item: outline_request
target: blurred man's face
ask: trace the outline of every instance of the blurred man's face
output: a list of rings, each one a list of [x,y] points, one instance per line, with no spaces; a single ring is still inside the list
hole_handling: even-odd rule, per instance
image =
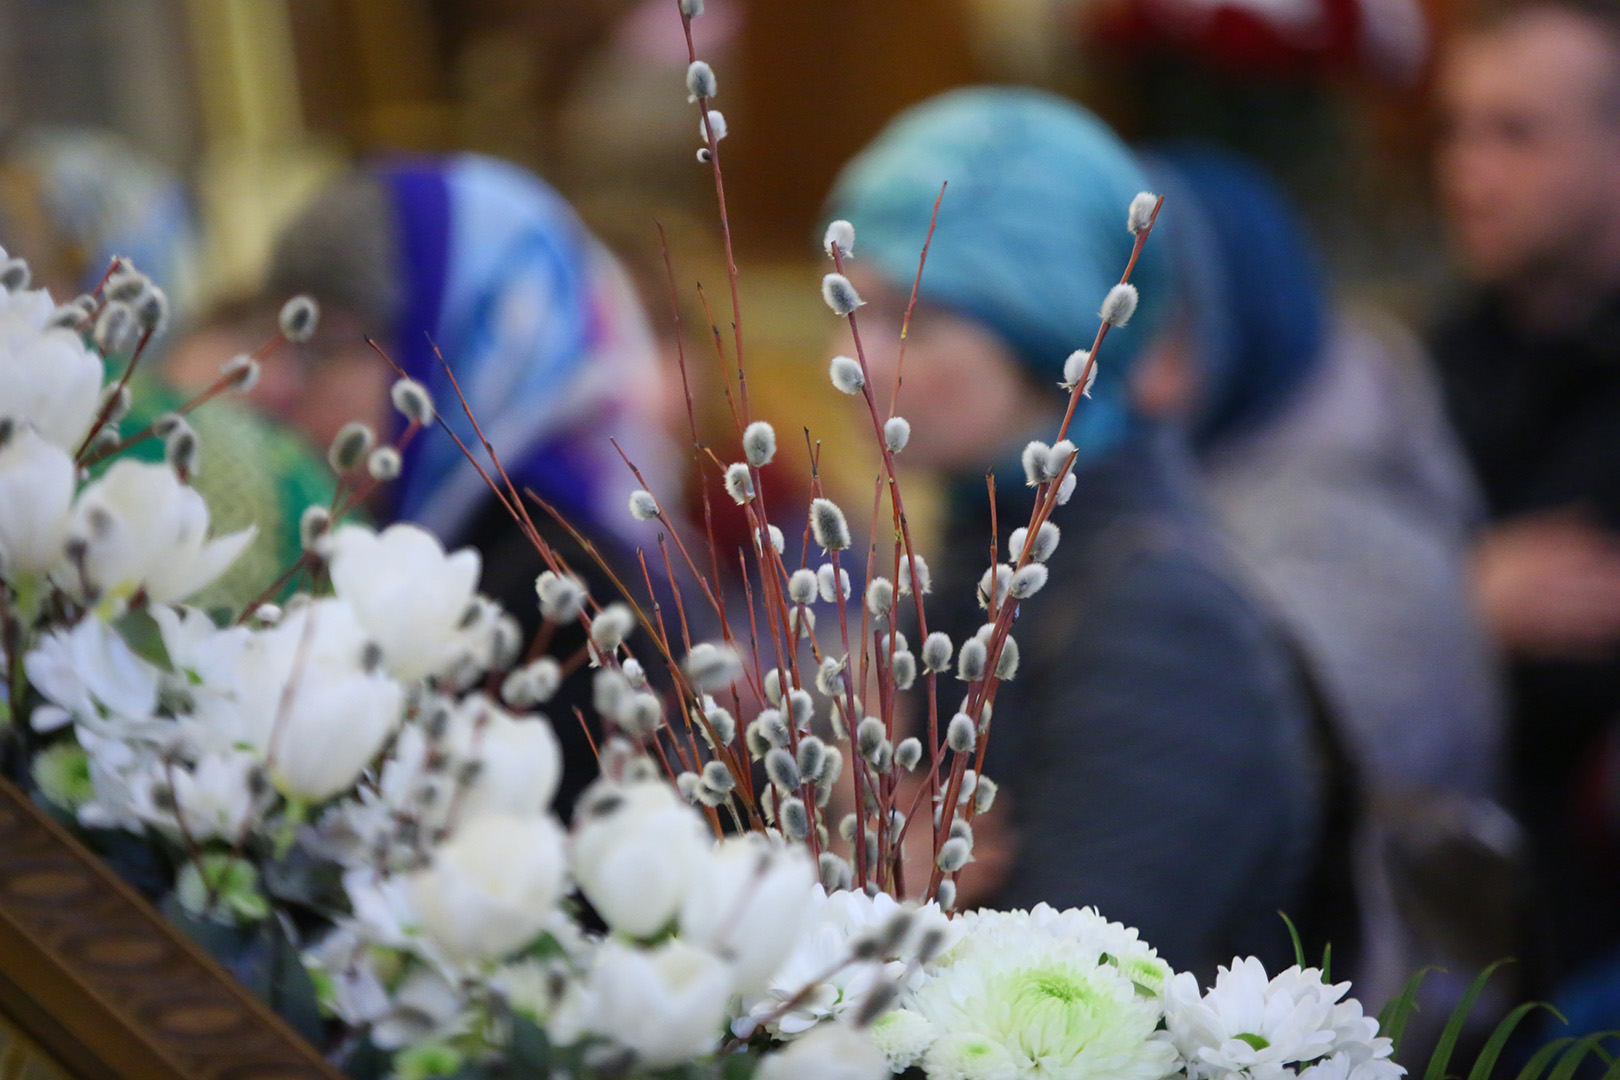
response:
[[[1599,231],[1607,235],[1620,195],[1620,46],[1593,22],[1572,13],[1546,8],[1526,12],[1500,26],[1460,37],[1442,63],[1437,86],[1444,131],[1437,163],[1439,190],[1457,246],[1472,277],[1490,283],[1518,280],[1546,271],[1565,272],[1589,256]]]

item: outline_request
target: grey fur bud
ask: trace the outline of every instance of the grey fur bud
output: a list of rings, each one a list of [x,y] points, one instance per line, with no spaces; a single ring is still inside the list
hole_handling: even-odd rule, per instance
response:
[[[1106,296],[1099,310],[1099,315],[1104,322],[1116,327],[1125,327],[1136,311],[1139,299],[1138,291],[1134,285],[1127,283],[1114,285]]]
[[[1020,652],[1016,640],[1009,634],[1004,641],[997,661],[996,670],[996,677],[1003,681],[1012,681],[1016,676],[1020,659]]]
[[[958,656],[958,678],[963,681],[974,682],[983,679],[986,661],[986,649],[984,643],[975,637],[963,643]]]
[[[835,388],[844,394],[853,395],[860,393],[865,385],[865,374],[859,362],[850,356],[840,355],[832,359],[829,366],[829,376]]]
[[[571,622],[581,614],[587,595],[584,585],[572,575],[561,575],[549,570],[541,573],[536,580],[536,590],[543,619],[555,623]]]
[[[392,446],[385,445],[376,448],[367,456],[366,467],[369,477],[379,482],[389,482],[398,478],[402,469],[402,459],[398,450]]]
[[[139,321],[134,311],[128,304],[113,302],[105,305],[95,324],[92,336],[95,347],[105,356],[123,355],[134,350],[139,334]]]
[[[957,713],[952,717],[947,730],[947,744],[950,749],[958,753],[970,753],[976,748],[977,734],[976,725],[972,718],[964,713]]]
[[[823,278],[822,293],[824,300],[832,311],[840,317],[847,317],[864,304],[855,288],[844,275],[837,273],[829,273]]]
[[[796,728],[802,731],[808,728],[813,715],[814,706],[813,699],[808,691],[801,689],[792,689],[788,695],[788,709],[789,717]]]
[[[942,880],[936,893],[936,900],[941,910],[947,912],[954,908],[957,894],[957,888],[953,880]]]
[[[261,371],[259,360],[248,354],[238,354],[225,362],[221,368],[221,375],[228,379],[231,389],[240,393],[248,393],[255,387],[259,379]]]
[[[736,781],[724,762],[717,760],[711,760],[704,765],[702,773],[702,780],[705,785],[716,791],[730,793],[735,787]]]
[[[1013,574],[1013,568],[1005,563],[999,563],[985,571],[977,586],[977,598],[980,607],[988,610],[999,607],[1006,596]]]
[[[783,832],[790,840],[803,841],[809,836],[809,816],[804,802],[795,796],[781,800],[778,813]]]
[[[916,590],[925,595],[931,593],[931,574],[925,558],[919,554],[914,556],[901,555],[897,584],[901,596],[912,594],[914,577]]]
[[[716,691],[730,684],[742,675],[743,667],[742,662],[735,649],[730,646],[702,642],[694,644],[683,665],[688,679],[694,688],[700,692]]]
[[[765,770],[772,783],[786,791],[795,791],[801,786],[802,778],[798,767],[792,754],[785,748],[775,747],[765,755]]]
[[[896,689],[903,691],[909,690],[914,683],[917,672],[917,664],[915,656],[908,651],[894,653],[891,663],[891,670]]]
[[[711,66],[706,62],[698,60],[690,63],[685,76],[685,83],[689,96],[689,103],[717,96],[717,82]]]
[[[883,433],[885,448],[892,453],[897,453],[905,449],[909,442],[911,434],[911,425],[905,418],[898,416],[893,416],[884,422]]]
[[[806,782],[814,783],[819,780],[826,762],[826,745],[821,739],[813,735],[807,735],[800,739],[796,759],[799,773]]]
[[[629,512],[635,520],[644,521],[655,519],[660,516],[660,510],[656,499],[650,492],[638,489],[632,492],[628,501]]]
[[[403,378],[394,381],[390,394],[393,406],[408,421],[423,427],[428,427],[434,422],[435,410],[431,395],[423,385],[411,379]]]
[[[373,448],[375,437],[370,427],[358,421],[351,421],[343,425],[330,444],[327,457],[329,464],[337,474],[345,474],[357,468]]]
[[[278,319],[278,323],[281,334],[290,342],[297,344],[305,343],[314,335],[319,319],[319,309],[314,299],[306,295],[299,295],[288,300],[281,309]]]
[[[974,795],[975,809],[977,813],[985,813],[990,810],[994,802],[998,789],[996,783],[987,776],[979,780]]]
[[[846,860],[834,853],[823,851],[819,857],[819,867],[820,881],[825,891],[832,892],[848,889],[853,879],[853,869]]]
[[[830,603],[839,603],[849,598],[851,585],[848,571],[842,568],[837,569],[835,586],[834,569],[830,563],[823,563],[816,571],[818,590],[823,601]]]
[[[840,551],[848,549],[851,545],[850,532],[843,512],[836,504],[826,498],[817,498],[812,501],[810,518],[812,531],[817,543],[826,551]]]
[[[1033,487],[1050,478],[1047,473],[1050,455],[1050,446],[1039,440],[1031,440],[1024,448],[1021,454],[1021,461],[1025,475],[1027,485]]]
[[[327,533],[331,524],[331,515],[324,506],[311,505],[303,511],[300,521],[300,530],[301,546],[304,551],[313,551],[319,542]]]
[[[620,602],[607,604],[590,622],[590,642],[601,652],[605,654],[614,652],[634,630],[635,616],[628,606]]]
[[[856,736],[856,746],[858,754],[869,760],[877,753],[880,746],[887,741],[887,732],[882,720],[877,717],[869,716],[862,719],[857,727]]]
[[[922,758],[922,745],[919,739],[915,737],[908,737],[900,742],[896,748],[894,754],[895,763],[901,768],[909,772],[915,770]]]
[[[31,270],[26,261],[20,258],[6,258],[0,265],[0,287],[13,292],[27,290],[32,281]]]
[[[1017,600],[1023,600],[1035,595],[1045,584],[1049,575],[1047,567],[1040,563],[1028,563],[1012,575],[1007,594]]]
[[[866,591],[866,606],[873,615],[880,618],[886,616],[892,610],[894,595],[894,586],[886,577],[872,577]]]
[[[728,466],[724,475],[724,485],[729,496],[739,505],[745,504],[756,497],[751,473],[747,464],[738,462]]]
[[[949,669],[953,648],[949,636],[940,630],[929,634],[923,644],[921,658],[923,666],[930,672],[941,673]]]
[[[794,571],[789,579],[787,592],[791,603],[802,605],[812,603],[816,597],[818,591],[817,576],[816,572],[807,568],[801,568]]]
[[[1030,559],[1035,562],[1046,562],[1057,547],[1060,539],[1060,528],[1050,521],[1043,522],[1037,533],[1037,539],[1030,552]],[[1008,550],[1010,559],[1016,563],[1022,558],[1027,536],[1027,528],[1021,527],[1013,531],[1009,539]]]
[[[754,421],[748,425],[743,435],[742,444],[747,462],[757,468],[767,465],[774,459],[777,448],[776,437],[773,427],[765,421]]]
[[[971,861],[971,846],[961,838],[947,839],[941,847],[936,858],[936,864],[943,873],[952,874],[957,873]]]

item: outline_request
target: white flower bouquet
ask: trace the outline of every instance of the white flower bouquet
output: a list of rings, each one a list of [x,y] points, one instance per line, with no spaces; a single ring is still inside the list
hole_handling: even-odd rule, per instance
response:
[[[259,990],[335,1061],[359,1077],[633,1076],[875,1080],[903,1072],[943,1080],[1057,1077],[1091,1080],[1393,1080],[1392,1046],[1410,996],[1386,1033],[1324,972],[1301,964],[1270,977],[1255,959],[1235,959],[1207,990],[1169,968],[1135,932],[1090,910],[953,913],[956,877],[973,858],[973,819],[993,808],[996,786],[981,770],[996,687],[1017,674],[1017,606],[1044,585],[1059,531],[1046,519],[1074,488],[1068,426],[1094,380],[1104,339],[1136,306],[1128,274],[1104,299],[1096,339],[1065,367],[1068,411],[1053,443],[1029,443],[1023,458],[1036,510],[978,586],[987,625],[961,644],[926,628],[927,563],[911,542],[894,464],[911,426],[879,409],[857,333],[861,299],[841,270],[855,230],[839,221],[827,229],[826,304],[851,326],[855,356],[832,361],[832,384],[867,403],[896,536],[852,614],[848,520],[821,492],[794,525],[814,538],[797,568],[756,493],[777,449],[771,425],[738,415],[739,460],[720,470],[724,489],[748,514],[770,671],[730,636],[684,648],[629,598],[594,598],[534,528],[522,493],[492,481],[550,566],[535,584],[543,629],[579,622],[590,642],[581,656],[555,658],[525,647],[514,619],[476,592],[481,560],[405,523],[377,532],[344,518],[397,472],[404,446],[441,419],[423,387],[402,378],[392,396],[404,429],[392,445],[351,424],[331,447],[340,498],[304,514],[304,554],[262,601],[223,621],[186,604],[247,546],[252,530],[212,537],[207,503],[190,485],[199,447],[185,415],[219,393],[249,388],[278,345],[308,338],[318,315],[307,299],[292,300],[265,348],[225,364],[216,386],[145,430],[122,435],[131,374],[167,309],[160,288],[121,260],[95,292],[58,306],[13,258],[0,265],[0,647],[5,658],[4,771],[104,849],[116,847],[173,918],[223,956],[254,950],[293,960]],[[551,812],[563,761],[546,705],[569,678],[589,680],[601,727],[600,774],[566,828]],[[717,187],[725,120],[710,107],[716,75],[695,56],[687,79]],[[637,490],[628,512],[664,527],[709,603],[717,598],[653,491]],[[668,665],[670,689],[661,693],[626,645],[638,633]],[[1139,252],[1151,232],[1159,201],[1141,195],[1125,215]],[[826,654],[812,632],[818,604],[835,616],[842,655]],[[909,691],[924,697],[925,731],[904,735],[897,701]],[[940,730],[939,682],[955,678],[967,697]],[[906,844],[929,851],[929,880],[904,882]],[[155,437],[167,450],[162,464],[126,460],[122,450]],[[914,652],[898,621],[909,600],[921,641]],[[700,1],[681,0],[688,35]]]

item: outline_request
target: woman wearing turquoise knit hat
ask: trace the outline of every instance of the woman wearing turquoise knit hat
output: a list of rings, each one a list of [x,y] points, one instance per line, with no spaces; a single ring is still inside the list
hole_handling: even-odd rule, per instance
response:
[[[1131,406],[1127,372],[1154,337],[1168,302],[1167,244],[1155,236],[1136,268],[1139,311],[1108,336],[1091,396],[1082,402],[1071,436],[1079,448],[1076,490],[1052,518],[1062,531],[1048,587],[1024,603],[1015,630],[1023,655],[1017,678],[1000,689],[986,770],[1006,800],[980,827],[980,888],[965,874],[963,889],[1001,907],[1095,905],[1107,917],[1137,927],[1175,967],[1209,974],[1236,954],[1289,955],[1279,909],[1302,915],[1321,828],[1310,716],[1295,665],[1280,635],[1237,586],[1198,500],[1182,445]],[[944,473],[954,492],[943,548],[936,555],[933,619],[958,642],[973,634],[985,617],[970,598],[987,563],[992,519],[984,472],[995,471],[1002,551],[1031,506],[1017,455],[1026,440],[1052,432],[1066,400],[1057,385],[1069,353],[1092,343],[1100,303],[1130,255],[1125,208],[1147,184],[1128,149],[1096,118],[1059,98],[1020,89],[971,89],[945,94],[905,113],[847,167],[832,193],[830,212],[854,223],[857,240],[848,272],[864,299],[863,336],[877,385],[892,384],[904,309],[939,184],[948,182],[909,334],[897,411],[913,423],[906,461]],[[999,821],[1012,833],[997,844],[986,830]],[[1167,203],[1160,221],[1173,229],[1174,208]]]

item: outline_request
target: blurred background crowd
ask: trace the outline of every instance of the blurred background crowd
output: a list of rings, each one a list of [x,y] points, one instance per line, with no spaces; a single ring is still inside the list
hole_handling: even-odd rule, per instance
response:
[[[1581,1029],[1620,1026],[1620,4],[1588,0],[709,0],[692,36],[718,74],[752,409],[785,433],[766,496],[795,505],[810,488],[802,425],[826,446],[822,476],[847,509],[872,504],[872,458],[857,413],[826,388],[826,359],[849,348],[817,296],[822,226],[848,216],[879,398],[894,384],[899,327],[939,182],[950,180],[919,298],[896,411],[912,420],[910,518],[933,562],[939,625],[961,641],[984,617],[970,603],[992,530],[984,474],[996,470],[1002,536],[1029,512],[1017,450],[1054,429],[1067,353],[1091,341],[1097,304],[1130,252],[1124,207],[1143,188],[1167,197],[1139,274],[1142,311],[1110,339],[1075,433],[1078,478],[1051,584],[1020,619],[1025,665],[1002,697],[988,766],[1007,804],[983,822],[963,902],[1089,904],[1142,929],[1174,965],[1209,973],[1236,952],[1288,953],[1283,908],[1373,1003],[1431,963],[1429,1026],[1479,967],[1506,955],[1521,960],[1496,997],[1551,996]],[[437,343],[506,464],[640,581],[634,550],[652,537],[623,511],[631,487],[609,434],[700,533],[704,515],[687,420],[724,461],[737,454],[713,350],[732,348],[731,299],[696,114],[682,87],[689,54],[673,0],[0,0],[0,241],[62,299],[95,286],[113,255],[127,255],[169,291],[174,319],[142,377],[159,412],[210,386],[223,360],[258,345],[288,293],[314,293],[325,313],[315,340],[269,365],[251,395],[198,418],[216,519],[276,522],[217,593],[240,604],[297,554],[299,512],[331,490],[323,450],[347,420],[388,428],[391,373],[366,338],[446,399]],[[415,520],[485,553],[486,589],[531,622],[538,560],[447,439],[422,438],[372,516]],[[748,541],[740,515],[712,506],[721,559]],[[685,349],[692,406],[673,354]]]

